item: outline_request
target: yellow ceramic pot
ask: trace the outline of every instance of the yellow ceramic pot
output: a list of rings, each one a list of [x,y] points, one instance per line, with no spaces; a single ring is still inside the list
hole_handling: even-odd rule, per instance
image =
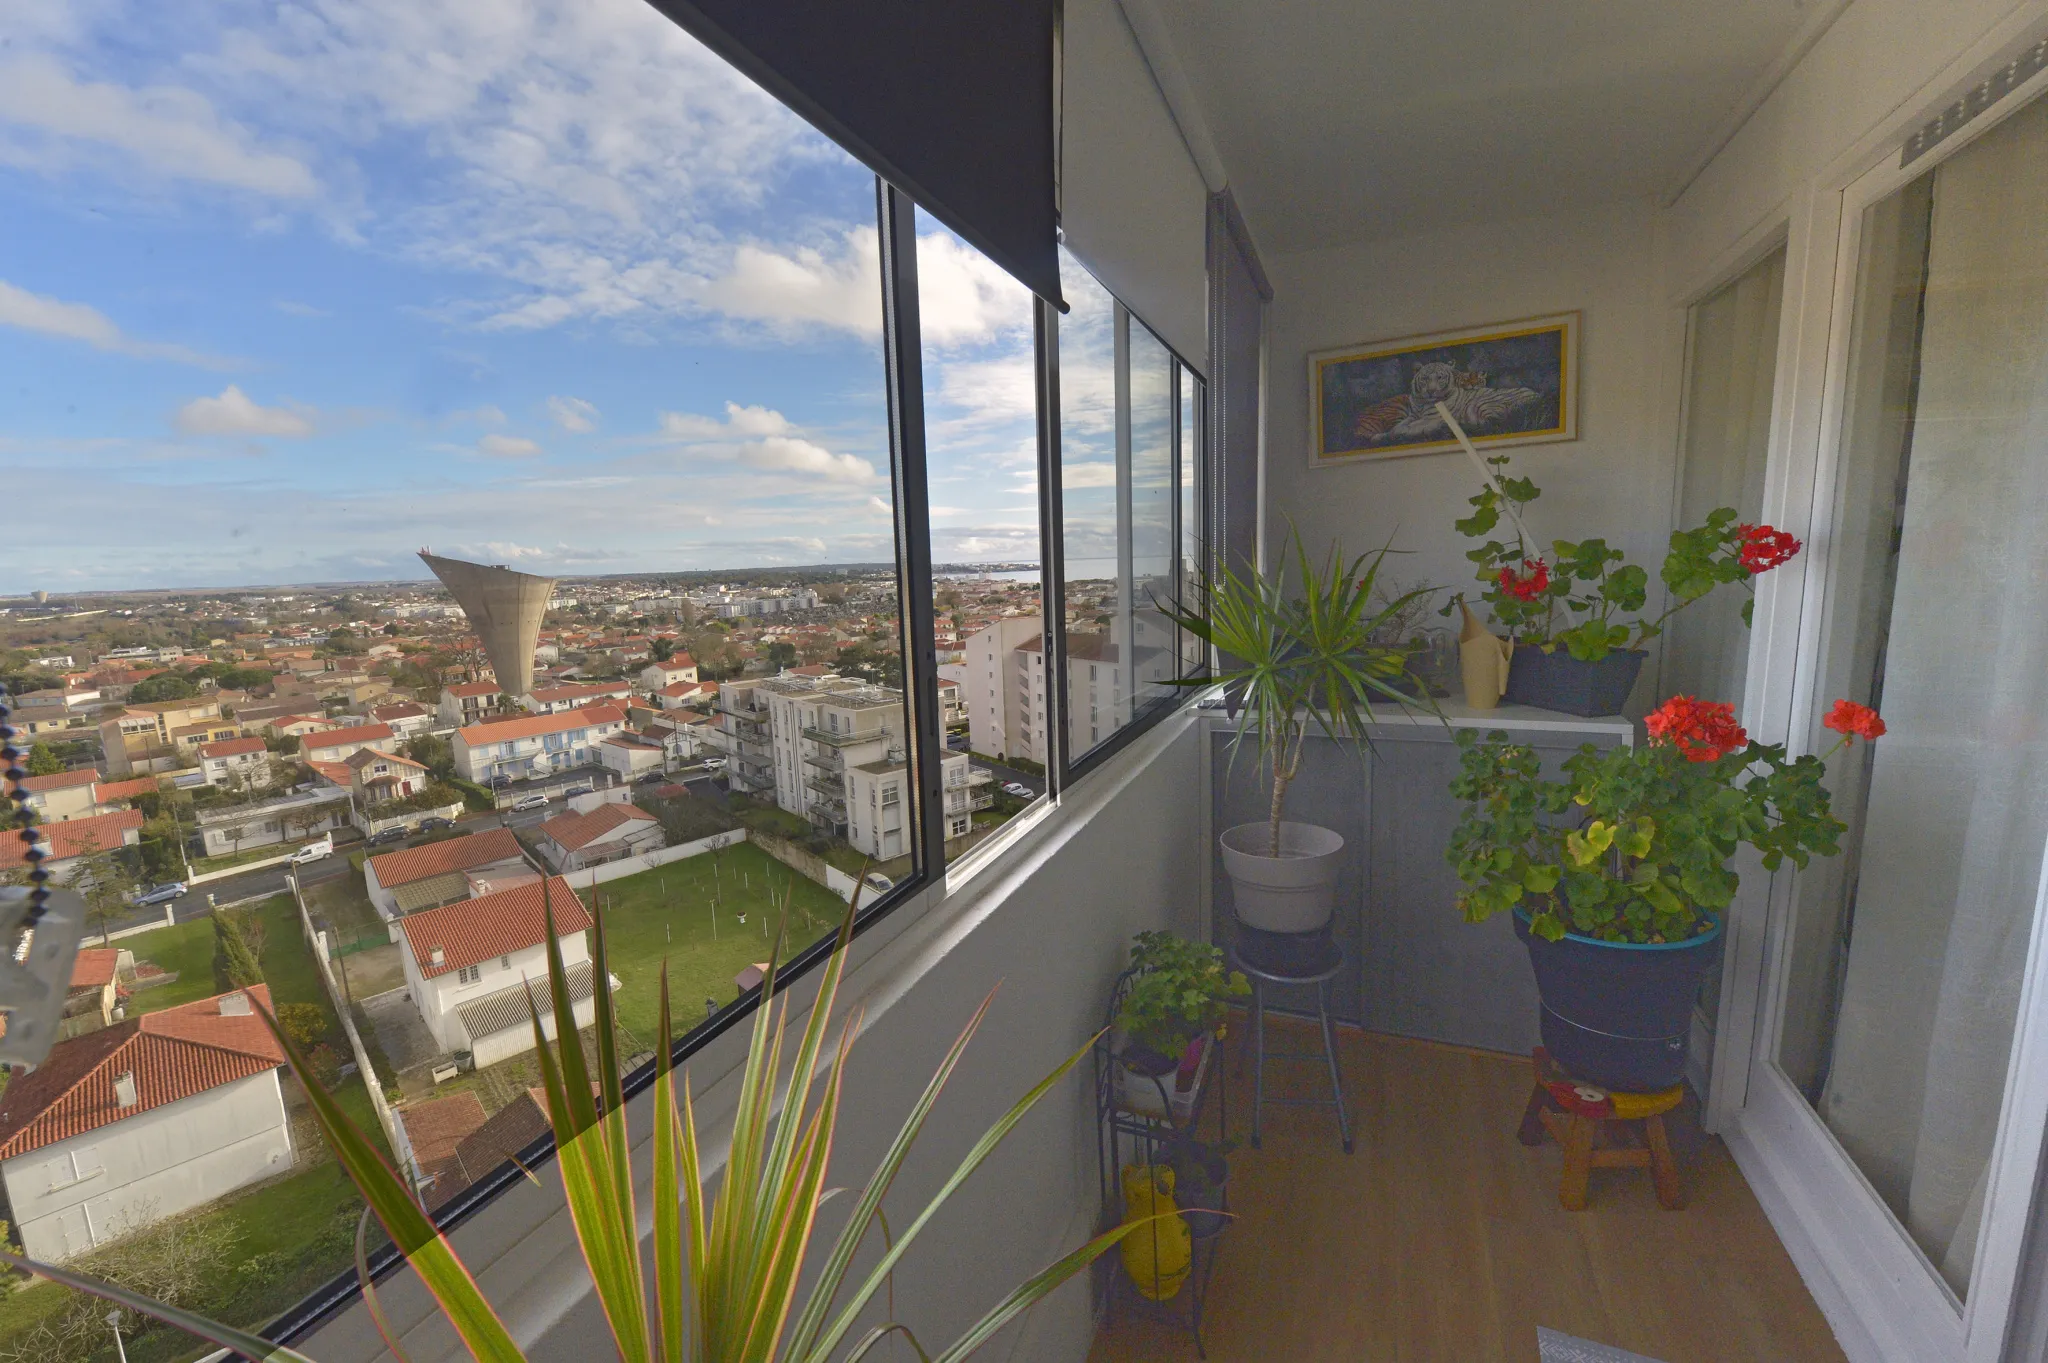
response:
[[[1157,1217],[1121,1240],[1124,1267],[1141,1294],[1153,1300],[1168,1300],[1178,1292],[1190,1272],[1192,1253],[1191,1234],[1173,1199],[1174,1172],[1165,1165],[1132,1165],[1121,1168],[1121,1183],[1126,1201],[1126,1222]]]

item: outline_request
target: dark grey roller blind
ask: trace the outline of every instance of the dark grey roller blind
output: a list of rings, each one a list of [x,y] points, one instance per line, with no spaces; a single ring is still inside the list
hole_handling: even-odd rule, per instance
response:
[[[649,0],[653,6],[709,46],[1047,301],[1062,306],[1057,259],[1056,0]]]

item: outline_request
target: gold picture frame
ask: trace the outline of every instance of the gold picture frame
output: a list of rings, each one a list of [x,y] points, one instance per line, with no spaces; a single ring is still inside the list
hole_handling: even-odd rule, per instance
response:
[[[1308,358],[1312,468],[1451,451],[1459,447],[1434,407],[1445,401],[1476,446],[1509,446],[1568,441],[1578,438],[1578,346],[1582,312],[1574,311],[1521,320],[1391,339],[1311,354]]]

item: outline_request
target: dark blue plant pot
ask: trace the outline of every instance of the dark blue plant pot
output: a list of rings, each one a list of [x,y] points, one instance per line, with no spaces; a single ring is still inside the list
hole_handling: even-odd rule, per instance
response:
[[[1722,926],[1718,919],[1707,933],[1675,944],[1630,944],[1606,942],[1572,933],[1554,943],[1530,933],[1527,914],[1518,908],[1514,915],[1515,930],[1528,949],[1541,1001],[1541,1037],[1552,1058],[1568,1072],[1591,1083],[1621,1092],[1655,1092],[1677,1085],[1684,1076],[1695,1000],[1705,973],[1721,956]]]
[[[1526,705],[1584,717],[1606,717],[1620,714],[1648,654],[1642,650],[1616,650],[1596,663],[1581,662],[1562,647],[1548,653],[1536,645],[1518,644],[1513,652],[1504,699],[1509,703]]]

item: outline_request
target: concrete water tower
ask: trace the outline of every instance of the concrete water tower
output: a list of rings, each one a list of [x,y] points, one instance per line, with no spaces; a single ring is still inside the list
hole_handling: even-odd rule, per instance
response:
[[[486,565],[436,556],[423,549],[418,555],[455,598],[478,635],[501,690],[514,699],[532,691],[534,651],[540,626],[556,583],[555,579],[513,570],[501,565]]]

